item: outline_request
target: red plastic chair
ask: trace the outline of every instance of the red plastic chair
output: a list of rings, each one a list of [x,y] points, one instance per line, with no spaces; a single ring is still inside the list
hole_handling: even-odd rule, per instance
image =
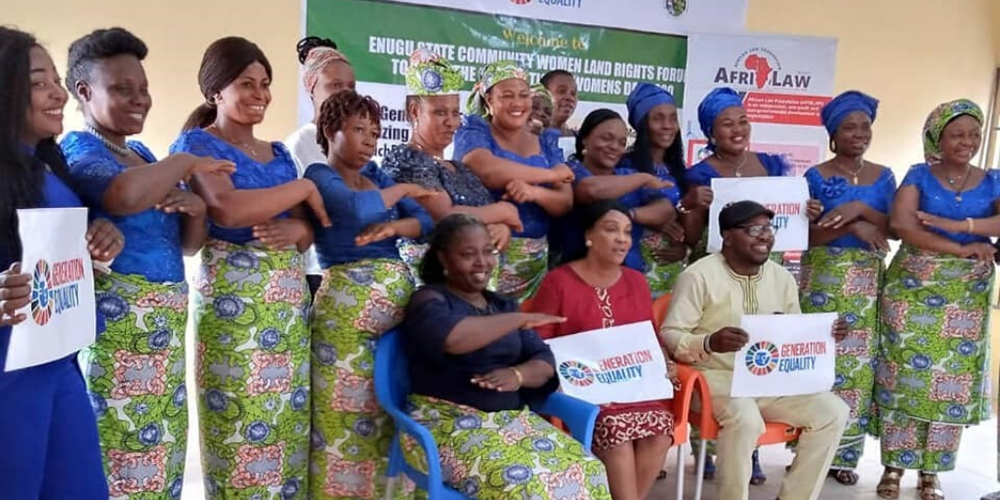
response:
[[[665,294],[656,299],[653,303],[654,327],[658,332],[660,329],[668,312],[671,299],[671,294]]]
[[[713,415],[710,390],[707,381],[699,371],[690,366],[678,364],[678,368],[682,381],[693,380],[692,384],[697,392],[701,405],[699,409],[690,408],[688,415],[691,424],[700,430],[700,448],[697,460],[696,483],[693,499],[698,500],[702,498],[707,441],[717,438],[720,427]],[[765,431],[758,439],[758,446],[787,443],[798,439],[801,430],[787,424],[778,422],[765,422]]]

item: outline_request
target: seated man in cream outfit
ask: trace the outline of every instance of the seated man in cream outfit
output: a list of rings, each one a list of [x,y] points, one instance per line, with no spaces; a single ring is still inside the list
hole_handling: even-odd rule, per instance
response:
[[[710,385],[714,415],[721,428],[717,438],[719,500],[747,500],[752,456],[758,438],[765,430],[764,421],[783,422],[803,429],[797,448],[796,457],[777,497],[784,500],[817,500],[848,418],[848,406],[831,392],[802,396],[757,398],[730,398],[735,353],[748,342],[748,334],[739,328],[743,314],[800,314],[797,285],[789,272],[768,258],[774,243],[771,223],[774,213],[752,200],[727,205],[718,215],[724,244],[721,253],[706,256],[690,266],[680,275],[673,291],[670,308],[660,332],[672,357],[701,371]],[[847,332],[847,323],[837,320],[833,334],[839,341]]]

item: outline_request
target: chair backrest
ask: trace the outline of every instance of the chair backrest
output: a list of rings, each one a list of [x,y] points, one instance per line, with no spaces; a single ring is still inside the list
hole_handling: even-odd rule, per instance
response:
[[[528,298],[523,301],[520,305],[520,311],[525,313],[532,312],[533,312],[532,308],[533,304],[533,298]]]
[[[389,413],[394,416],[398,413],[403,413],[410,390],[407,359],[402,349],[399,330],[393,329],[381,335],[378,341],[375,354],[375,392],[380,405]]]
[[[671,298],[671,294],[664,294],[657,298],[653,303],[654,327],[658,332],[664,321],[668,311]]]

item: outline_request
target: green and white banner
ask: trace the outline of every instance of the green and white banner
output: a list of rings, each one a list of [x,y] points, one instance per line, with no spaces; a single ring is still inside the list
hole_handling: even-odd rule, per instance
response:
[[[603,107],[615,109],[625,116],[625,100],[637,82],[646,81],[658,84],[672,92],[682,107],[688,41],[684,36],[599,27],[510,15],[474,12],[452,8],[391,1],[361,0],[307,0],[305,11],[305,34],[333,39],[353,64],[360,92],[371,95],[382,105],[383,138],[376,156],[380,157],[394,145],[409,140],[410,127],[406,120],[404,105],[406,93],[404,77],[410,52],[419,47],[427,47],[448,59],[465,77],[465,91],[471,88],[481,67],[500,59],[515,59],[528,71],[534,84],[549,70],[564,69],[575,74],[581,101],[569,125],[576,127],[591,110]],[[312,119],[312,106],[304,95],[300,100],[300,121]],[[534,0],[537,4],[526,2],[517,5],[555,5]]]

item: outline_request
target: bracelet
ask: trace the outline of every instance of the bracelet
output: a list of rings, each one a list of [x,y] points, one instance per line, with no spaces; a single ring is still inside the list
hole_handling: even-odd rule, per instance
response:
[[[712,352],[710,348],[710,339],[711,335],[707,335],[704,340],[703,343],[703,348],[706,353],[711,354],[712,354]]]
[[[635,220],[636,216],[636,210],[633,208],[632,208],[628,210],[628,212],[629,218],[633,221]]]
[[[968,228],[966,232],[969,234],[973,234],[974,232],[975,225],[974,224],[974,219],[970,217],[966,217],[966,221],[968,225]]]
[[[513,371],[516,377],[518,382],[517,387],[512,390],[516,391],[519,390],[523,384],[523,377],[520,371],[515,367],[509,367],[510,370]]]
[[[681,214],[688,214],[691,210],[684,206],[682,201],[678,203],[676,207],[676,211]]]

